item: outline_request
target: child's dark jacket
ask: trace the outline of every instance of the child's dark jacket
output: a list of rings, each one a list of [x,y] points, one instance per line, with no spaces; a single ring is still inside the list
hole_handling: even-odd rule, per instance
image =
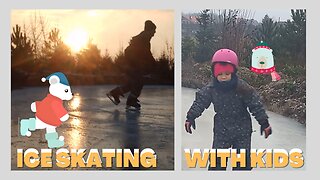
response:
[[[268,123],[268,117],[263,107],[260,97],[257,93],[254,88],[244,81],[239,79],[237,83],[237,87],[235,89],[225,92],[218,91],[213,82],[199,90],[196,94],[196,98],[192,105],[187,114],[187,118],[190,122],[194,120],[201,115],[203,111],[209,107],[212,102],[214,106],[214,110],[216,113],[214,117],[214,132],[219,134],[219,131],[226,131],[243,134],[244,133],[252,133],[252,124],[251,117],[248,111],[249,110],[256,119],[260,125]]]

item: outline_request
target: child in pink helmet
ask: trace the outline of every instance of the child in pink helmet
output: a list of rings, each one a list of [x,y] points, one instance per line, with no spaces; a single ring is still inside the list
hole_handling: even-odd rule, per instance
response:
[[[273,132],[268,121],[268,117],[264,109],[260,98],[255,89],[244,81],[237,77],[238,58],[235,52],[229,49],[221,49],[216,51],[212,58],[212,64],[213,80],[206,86],[196,92],[196,98],[187,113],[187,119],[185,123],[185,128],[188,133],[192,134],[191,128],[196,129],[195,119],[201,115],[203,111],[209,107],[212,102],[214,106],[215,115],[214,117],[213,142],[212,149],[226,149],[230,148],[237,149],[239,154],[241,148],[246,150],[246,167],[234,167],[233,170],[251,170],[251,157],[250,159],[251,144],[252,122],[250,114],[251,113],[259,123],[261,135],[264,133],[266,139]],[[226,170],[226,168],[221,166],[221,159],[217,157],[216,160],[216,167],[209,167],[209,170]]]

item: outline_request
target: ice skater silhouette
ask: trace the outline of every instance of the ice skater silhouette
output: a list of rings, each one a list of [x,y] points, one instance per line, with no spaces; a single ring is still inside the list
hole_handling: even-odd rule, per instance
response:
[[[123,67],[126,77],[127,81],[123,84],[113,89],[107,93],[107,97],[117,106],[120,102],[120,96],[124,97],[124,93],[125,94],[129,92],[126,103],[126,110],[140,110],[141,106],[138,99],[141,93],[144,84],[143,77],[152,73],[152,69],[154,69],[155,64],[155,60],[150,50],[151,46],[150,42],[156,31],[156,25],[150,20],[145,21],[144,30],[139,34],[131,39],[128,47],[124,50],[125,62],[125,67]]]

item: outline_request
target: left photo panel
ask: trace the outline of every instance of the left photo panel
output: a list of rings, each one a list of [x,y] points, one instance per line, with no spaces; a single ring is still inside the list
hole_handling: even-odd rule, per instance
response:
[[[11,170],[169,170],[174,170],[174,27],[174,10],[78,10],[41,9],[19,10],[11,10],[11,155]]]

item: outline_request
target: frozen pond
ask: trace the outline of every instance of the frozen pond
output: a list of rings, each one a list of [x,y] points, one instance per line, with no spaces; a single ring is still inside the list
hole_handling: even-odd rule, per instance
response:
[[[174,166],[174,90],[173,86],[145,86],[139,99],[142,106],[140,113],[134,112],[126,112],[125,107],[126,99],[121,98],[121,103],[117,106],[112,103],[104,94],[116,86],[112,85],[105,85],[103,86],[71,86],[74,95],[73,99],[64,104],[69,113],[70,118],[59,127],[57,129],[58,134],[65,136],[65,144],[64,148],[71,149],[111,149],[140,148],[138,149],[151,148],[156,152],[157,158],[157,166],[156,170],[173,170]],[[30,109],[30,104],[35,101],[43,99],[48,92],[48,87],[32,87],[12,91],[11,100],[11,165],[12,169],[17,169],[16,164],[17,148],[21,148],[26,149],[32,147],[38,150],[48,148],[45,138],[45,130],[37,130],[33,132],[31,137],[23,137],[19,135],[18,119],[29,118],[34,116]],[[59,170],[58,166],[51,168]],[[97,168],[93,170],[99,170],[105,168]]]

